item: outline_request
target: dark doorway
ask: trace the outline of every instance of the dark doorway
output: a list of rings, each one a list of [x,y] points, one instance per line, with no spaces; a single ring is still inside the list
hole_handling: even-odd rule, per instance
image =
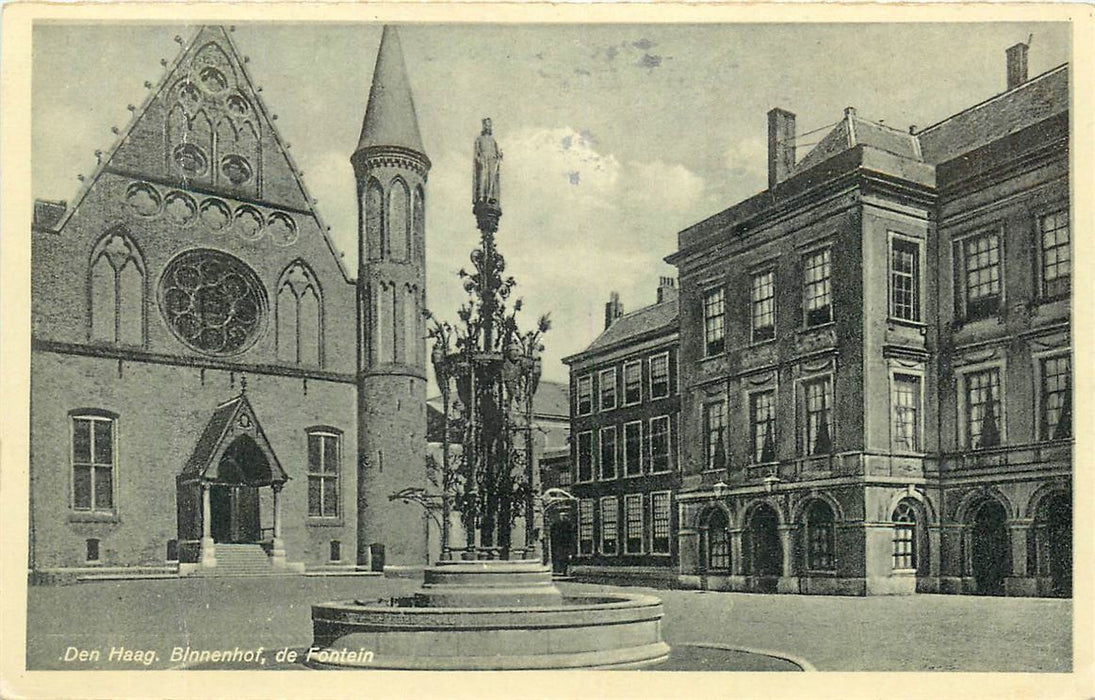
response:
[[[261,540],[261,530],[259,520],[259,495],[257,487],[242,485],[220,484],[212,484],[210,488],[211,534],[216,543],[253,543]]]
[[[550,535],[551,545],[551,556],[553,573],[565,576],[569,562],[575,551],[574,530],[574,523],[566,520],[558,520],[551,525]]]
[[[748,530],[750,562],[750,573],[758,578],[758,585],[762,591],[775,591],[778,579],[782,572],[782,550],[778,529],[779,519],[774,509],[765,503],[757,506],[750,517]]]
[[[1010,574],[1011,566],[1010,540],[1007,528],[1007,514],[1005,508],[996,500],[988,500],[980,506],[975,515],[972,533],[972,571],[976,586],[976,593],[984,595],[1003,595],[1005,578]]]
[[[1042,570],[1051,578],[1051,591],[1053,595],[1067,597],[1072,595],[1072,507],[1069,497],[1064,494],[1056,494],[1046,499],[1039,508],[1037,534],[1044,539],[1044,543],[1040,549],[1044,554],[1046,561]]]

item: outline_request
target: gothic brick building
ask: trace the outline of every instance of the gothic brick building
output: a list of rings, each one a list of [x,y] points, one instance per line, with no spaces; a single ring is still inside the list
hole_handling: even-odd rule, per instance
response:
[[[681,490],[678,496],[680,581],[684,586],[739,590],[863,595],[917,591],[1025,595],[1069,595],[1071,588],[1071,363],[1069,181],[1069,71],[1066,65],[1027,80],[1025,44],[1008,49],[1007,90],[925,129],[900,131],[860,118],[851,107],[809,154],[795,157],[795,115],[777,108],[769,113],[769,189],[680,232],[678,251],[666,258],[680,273]]]
[[[385,27],[360,138],[351,158],[358,184],[360,263],[355,275],[345,268],[229,32],[209,25],[198,30],[174,60],[72,203],[37,202],[33,229],[30,499],[30,570],[39,574],[111,568],[216,571],[250,560],[265,568],[421,565],[425,556],[420,514],[414,505],[389,502],[388,494],[424,482],[425,411],[424,268],[426,175],[431,164],[423,149],[397,35]]]

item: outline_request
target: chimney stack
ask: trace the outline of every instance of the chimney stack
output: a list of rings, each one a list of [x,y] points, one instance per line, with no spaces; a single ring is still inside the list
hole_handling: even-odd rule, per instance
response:
[[[613,291],[610,296],[610,301],[605,306],[605,323],[604,327],[606,331],[613,323],[617,319],[623,315],[623,306],[619,299],[619,294]]]
[[[1028,44],[1024,43],[1018,43],[1006,49],[1007,65],[1007,90],[1012,90],[1028,80],[1028,64],[1027,60]]]
[[[679,292],[676,286],[676,279],[672,277],[667,277],[663,276],[659,278],[659,285],[657,291],[657,303],[660,304],[664,302],[677,300]]]
[[[795,165],[795,153],[796,119],[795,114],[780,108],[774,108],[768,112],[768,189],[771,190],[777,184],[787,178]]]

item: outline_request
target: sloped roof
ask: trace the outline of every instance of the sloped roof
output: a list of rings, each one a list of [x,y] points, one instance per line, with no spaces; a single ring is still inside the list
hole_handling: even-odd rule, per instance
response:
[[[611,326],[599,335],[583,352],[588,352],[614,345],[629,339],[641,336],[654,331],[671,326],[676,326],[679,306],[677,300],[669,300],[661,303],[650,305],[625,314],[614,321]]]
[[[569,385],[565,383],[546,381],[541,381],[533,398],[533,413],[539,416],[556,416],[569,417]]]
[[[410,85],[396,28],[385,24],[375,66],[366,112],[357,150],[378,146],[397,146],[407,148],[419,153],[424,153]]]
[[[235,438],[245,435],[253,439],[252,449],[256,448],[269,466],[269,482],[282,483],[288,479],[269,443],[245,394],[241,394],[217,407],[198,440],[192,453],[182,471],[181,477],[187,481],[195,479],[218,480],[221,457],[230,449]]]
[[[224,69],[229,83],[216,99],[222,101],[241,95],[244,112],[250,104],[255,111],[245,118],[258,132],[259,143],[272,140],[274,148],[261,148],[261,161],[263,189],[262,196],[266,202],[310,213],[314,218],[327,246],[344,278],[349,282],[350,276],[304,183],[300,171],[288,150],[231,36],[223,26],[204,25],[198,28],[193,37],[169,65],[157,85],[151,88],[129,124],[119,135],[91,176],[87,178],[63,217],[55,226],[60,231],[76,212],[104,173],[110,170],[138,175],[163,182],[175,182],[186,188],[188,183],[170,164],[164,150],[164,134],[172,114],[178,107],[177,101],[180,85],[201,79],[201,68],[206,65]],[[232,120],[225,121],[224,109],[219,116],[203,105],[191,119],[210,118],[210,128],[226,127]],[[231,198],[241,193],[220,180],[218,185],[202,181],[202,190],[220,191]]]
[[[1067,63],[1033,78],[1010,90],[964,110],[917,133],[925,161],[932,163],[942,163],[1049,118],[1069,110],[1069,70]]]
[[[802,172],[838,154],[858,145],[863,145],[917,161],[922,160],[916,136],[887,126],[858,117],[853,112],[845,116],[795,167],[792,174]]]
[[[235,416],[238,406],[243,398],[241,395],[219,406],[206,426],[183,470],[185,475],[200,475],[212,461],[213,456],[222,440],[228,427]]]

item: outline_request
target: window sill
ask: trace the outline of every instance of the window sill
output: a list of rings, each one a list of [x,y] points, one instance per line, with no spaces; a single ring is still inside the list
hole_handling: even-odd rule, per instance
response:
[[[920,330],[925,330],[928,326],[927,322],[917,321],[890,316],[886,319],[891,328],[898,326],[912,328]]]
[[[661,395],[650,395],[650,401],[654,401],[659,400],[666,399],[670,397],[670,393],[666,393]]]
[[[306,523],[308,527],[340,527],[344,526],[344,520],[340,517],[332,517],[308,516]]]
[[[917,573],[917,569],[893,569],[892,572],[893,575],[906,576],[915,576]]]
[[[832,327],[835,327],[836,323],[836,319],[812,325],[807,325],[800,327],[798,332],[802,334]]]
[[[74,511],[69,513],[68,518],[69,522],[78,523],[105,523],[112,524],[121,522],[120,516],[116,513],[112,513],[88,511]]]
[[[826,577],[833,578],[837,577],[837,572],[834,570],[818,570],[806,569],[803,573],[808,576],[822,577]]]

